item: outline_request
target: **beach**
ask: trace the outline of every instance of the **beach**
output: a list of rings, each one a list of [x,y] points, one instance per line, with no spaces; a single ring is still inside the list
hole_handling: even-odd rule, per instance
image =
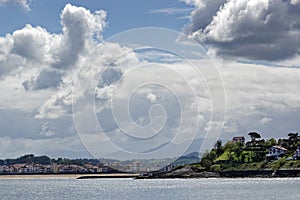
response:
[[[137,174],[31,174],[25,175],[21,174],[18,174],[14,175],[0,175],[0,179],[57,179],[61,178],[64,179],[68,178],[70,179],[87,178],[91,177],[96,178],[121,178],[135,177],[139,175]]]

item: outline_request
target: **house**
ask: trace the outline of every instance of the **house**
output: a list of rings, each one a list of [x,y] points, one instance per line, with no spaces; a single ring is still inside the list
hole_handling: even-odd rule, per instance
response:
[[[298,146],[294,154],[293,158],[296,159],[300,159],[300,146]]]
[[[141,163],[137,161],[136,161],[132,163],[133,165],[132,170],[133,172],[137,172],[140,171],[140,167]]]
[[[13,173],[22,173],[23,169],[24,171],[25,165],[26,164],[14,164],[10,166],[13,168]]]
[[[170,162],[170,164],[163,167],[162,170],[162,171],[167,172],[172,170],[173,168],[173,166]]]
[[[273,146],[269,148],[269,153],[265,156],[270,157],[274,157],[278,159],[279,158],[287,152],[287,149],[281,146]]]
[[[237,142],[245,143],[245,137],[243,136],[239,136],[237,137],[233,137],[232,142],[238,143]]]

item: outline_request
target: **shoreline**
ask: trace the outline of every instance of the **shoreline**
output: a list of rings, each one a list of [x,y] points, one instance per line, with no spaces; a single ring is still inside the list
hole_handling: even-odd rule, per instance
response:
[[[86,179],[105,178],[134,178],[140,175],[138,174],[8,174],[6,175],[0,175],[0,180],[3,179],[60,179],[58,178],[67,179],[65,178],[74,179]]]
[[[154,173],[150,175],[131,174],[123,173],[101,174],[8,174],[0,175],[0,180],[3,179],[61,179],[90,179],[113,178],[122,178],[145,179],[176,179],[180,178],[184,179],[197,178],[195,179],[204,178],[300,178],[300,170],[298,169],[296,170],[252,170],[230,171],[225,171],[215,172],[209,171],[195,172],[191,170],[187,170],[183,171],[180,170],[171,172],[163,173]]]
[[[192,178],[299,178],[300,176],[300,169],[291,170],[287,169],[283,170],[251,170],[229,171],[221,171],[217,172],[213,171],[208,171],[196,172],[191,169],[187,168],[183,169],[185,170],[176,170],[171,172],[163,173],[154,173],[147,176],[140,176],[135,179],[164,179],[181,178],[185,179]]]

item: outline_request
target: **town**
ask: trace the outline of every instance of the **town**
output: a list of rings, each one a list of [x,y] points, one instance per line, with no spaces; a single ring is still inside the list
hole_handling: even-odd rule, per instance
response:
[[[166,166],[172,161],[169,159],[163,159],[157,160],[153,159],[145,160],[137,161],[139,160],[132,160],[122,161],[110,159],[68,159],[64,158],[52,159],[47,156],[34,156],[33,154],[29,154],[20,157],[16,159],[10,159],[0,160],[0,174],[4,175],[7,174],[83,174],[106,173],[122,173],[145,172],[163,170],[167,170]]]

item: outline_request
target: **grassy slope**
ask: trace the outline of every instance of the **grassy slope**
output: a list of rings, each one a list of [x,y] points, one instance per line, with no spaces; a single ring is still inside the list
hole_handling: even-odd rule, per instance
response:
[[[300,160],[295,160],[287,161],[286,158],[291,156],[286,156],[278,160],[270,161],[269,162],[265,160],[260,162],[254,162],[250,155],[255,155],[255,152],[251,151],[243,151],[240,156],[239,159],[234,152],[231,154],[232,162],[228,161],[229,157],[229,153],[230,152],[226,151],[218,157],[212,162],[215,163],[211,165],[210,170],[214,171],[227,170],[255,170],[274,169],[272,170],[279,169],[300,169]],[[200,164],[195,167],[203,168]],[[241,161],[242,157],[244,157],[244,161],[242,163]]]

